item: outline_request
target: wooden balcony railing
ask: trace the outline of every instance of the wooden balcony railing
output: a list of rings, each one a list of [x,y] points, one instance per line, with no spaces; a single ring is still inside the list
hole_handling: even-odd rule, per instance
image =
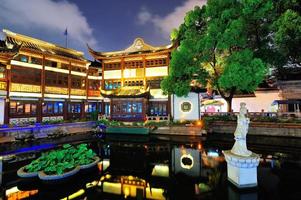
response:
[[[56,87],[46,86],[45,89],[45,93],[53,94],[57,94],[68,95],[68,88],[64,88]]]
[[[7,83],[5,82],[0,82],[0,90],[6,90]]]
[[[71,90],[70,94],[73,95],[82,96],[86,96],[86,90],[78,89],[71,89]]]
[[[101,96],[100,95],[100,91],[98,90],[89,90],[88,92],[88,96],[97,97]]]
[[[22,84],[16,83],[12,83],[11,86],[11,91],[14,92],[21,92],[36,93],[40,93],[41,91],[41,86],[36,85]]]

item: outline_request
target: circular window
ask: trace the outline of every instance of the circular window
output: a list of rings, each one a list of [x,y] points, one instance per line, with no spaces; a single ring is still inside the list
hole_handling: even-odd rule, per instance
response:
[[[181,110],[184,112],[190,112],[191,110],[192,105],[191,104],[190,102],[183,102],[181,105]]]

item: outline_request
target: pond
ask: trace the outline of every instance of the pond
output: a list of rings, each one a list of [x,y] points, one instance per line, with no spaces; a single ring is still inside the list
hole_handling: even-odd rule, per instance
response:
[[[6,155],[3,161],[3,169],[0,199],[113,199],[232,199],[245,199],[249,200],[266,199],[300,199],[301,193],[300,187],[301,183],[301,145],[299,139],[287,138],[277,138],[249,136],[248,145],[249,149],[262,155],[258,171],[258,187],[240,190],[227,181],[226,166],[222,151],[230,148],[233,144],[233,139],[231,135],[212,134],[207,137],[157,136],[111,136],[103,139],[94,137],[88,134],[82,134],[54,141],[48,140],[29,143],[18,143],[11,145],[1,146],[1,154]],[[17,178],[16,173],[17,169],[27,164],[33,159],[39,156],[42,151],[60,147],[63,143],[86,143],[103,159],[94,170],[84,173],[80,173],[65,181],[50,184],[37,181],[27,181]]]

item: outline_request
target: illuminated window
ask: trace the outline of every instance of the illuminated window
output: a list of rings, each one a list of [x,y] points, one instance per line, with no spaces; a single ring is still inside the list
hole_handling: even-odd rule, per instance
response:
[[[89,89],[92,90],[98,90],[100,87],[100,81],[98,80],[89,80]]]
[[[5,78],[5,71],[6,71],[5,67],[1,67],[0,65],[0,78]]]
[[[71,76],[71,86],[72,88],[81,89],[85,89],[85,78],[83,77],[75,76]]]
[[[143,80],[127,80],[124,82],[124,86],[143,86],[144,84],[143,85]]]
[[[57,68],[57,62],[48,60],[45,60],[45,66],[47,66]]]
[[[26,68],[17,66],[13,66],[11,71],[12,77],[12,82],[16,83],[31,84],[40,85],[41,83],[41,70],[32,68]]]
[[[16,113],[16,110],[17,102],[10,102],[10,113]]]
[[[149,102],[149,115],[154,116],[166,116],[167,114],[167,102]]]
[[[68,111],[70,113],[81,113],[81,104],[79,103],[71,103],[73,104],[69,104]]]
[[[166,58],[162,58],[164,59],[159,59],[147,60],[146,62],[146,66],[149,67],[164,66],[168,65],[167,64],[167,62]]]
[[[37,106],[36,103],[30,102],[15,101],[11,101],[10,104],[10,115],[13,116],[18,115],[23,116],[30,115],[34,115],[36,114],[36,110]]]
[[[46,102],[44,103],[43,104],[43,109],[42,107],[43,114],[51,115],[56,114],[62,114],[63,112],[63,103],[61,102]]]
[[[30,113],[31,109],[31,105],[29,104],[25,104],[25,113],[28,114]]]
[[[64,63],[61,63],[61,69],[65,69],[68,70],[69,69],[69,65]]]
[[[96,104],[98,103],[89,103],[86,107],[85,113],[86,112],[87,113],[91,113],[96,111],[97,104],[96,106]]]
[[[116,70],[121,69],[121,67],[120,63],[105,63],[104,65],[104,69],[107,70]]]
[[[121,87],[121,82],[119,81],[105,81],[105,89],[108,90],[116,89]]]
[[[42,59],[34,57],[31,57],[31,63],[34,64],[42,65]]]
[[[147,85],[151,87],[149,88],[156,89],[160,88],[161,80],[162,82],[163,78],[155,78],[157,79],[153,79],[147,80]]]
[[[28,62],[28,57],[26,56],[21,56],[20,59],[20,61],[24,62]]]
[[[142,113],[142,104],[141,102],[133,101],[126,102],[122,101],[114,101],[113,104],[113,113]]]

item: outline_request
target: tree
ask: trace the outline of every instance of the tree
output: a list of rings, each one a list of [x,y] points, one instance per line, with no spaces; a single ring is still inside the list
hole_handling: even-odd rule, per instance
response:
[[[205,23],[204,19],[205,9],[201,9],[200,7],[195,7],[194,10],[188,12],[184,20],[184,24],[180,25],[179,30],[173,30],[171,34],[171,39],[175,39],[174,43],[178,41],[182,44],[176,50],[172,52],[172,58],[170,62],[170,68],[169,75],[161,82],[161,86],[164,92],[170,94],[175,94],[178,96],[185,96],[190,92],[191,88],[190,84],[194,79],[199,83],[206,84],[206,80],[208,76],[208,72],[203,68],[199,67],[200,65],[198,58],[198,48],[195,44],[199,41],[202,36],[204,32]]]
[[[197,7],[192,11],[188,12],[177,33],[172,36],[177,36],[179,47],[172,53],[172,57],[170,65],[170,74],[162,81],[161,86],[165,93],[174,94],[178,96],[184,96],[188,94],[192,81],[202,85],[212,87],[218,91],[221,96],[225,99],[228,105],[228,111],[232,111],[232,99],[235,93],[240,91],[253,92],[263,80],[267,71],[266,63],[264,61],[259,52],[267,47],[269,31],[266,18],[271,14],[272,8],[272,2],[269,0],[243,0],[239,1],[233,0],[208,0],[207,5],[202,8]]]
[[[273,0],[274,9],[273,10],[274,16],[272,17],[273,21],[271,25],[273,40],[272,46],[274,47],[275,52],[274,56],[270,56],[274,61],[273,66],[274,64],[277,74],[277,78],[286,77],[287,72],[292,70],[297,71],[295,70],[301,67],[301,57],[299,53],[301,49],[300,45],[301,43],[301,0]]]
[[[288,9],[274,22],[275,30],[276,30],[275,35],[275,42],[279,51],[286,59],[286,63],[292,66],[294,66],[301,67],[301,53],[300,55],[301,49],[301,17],[299,13],[290,9]]]

